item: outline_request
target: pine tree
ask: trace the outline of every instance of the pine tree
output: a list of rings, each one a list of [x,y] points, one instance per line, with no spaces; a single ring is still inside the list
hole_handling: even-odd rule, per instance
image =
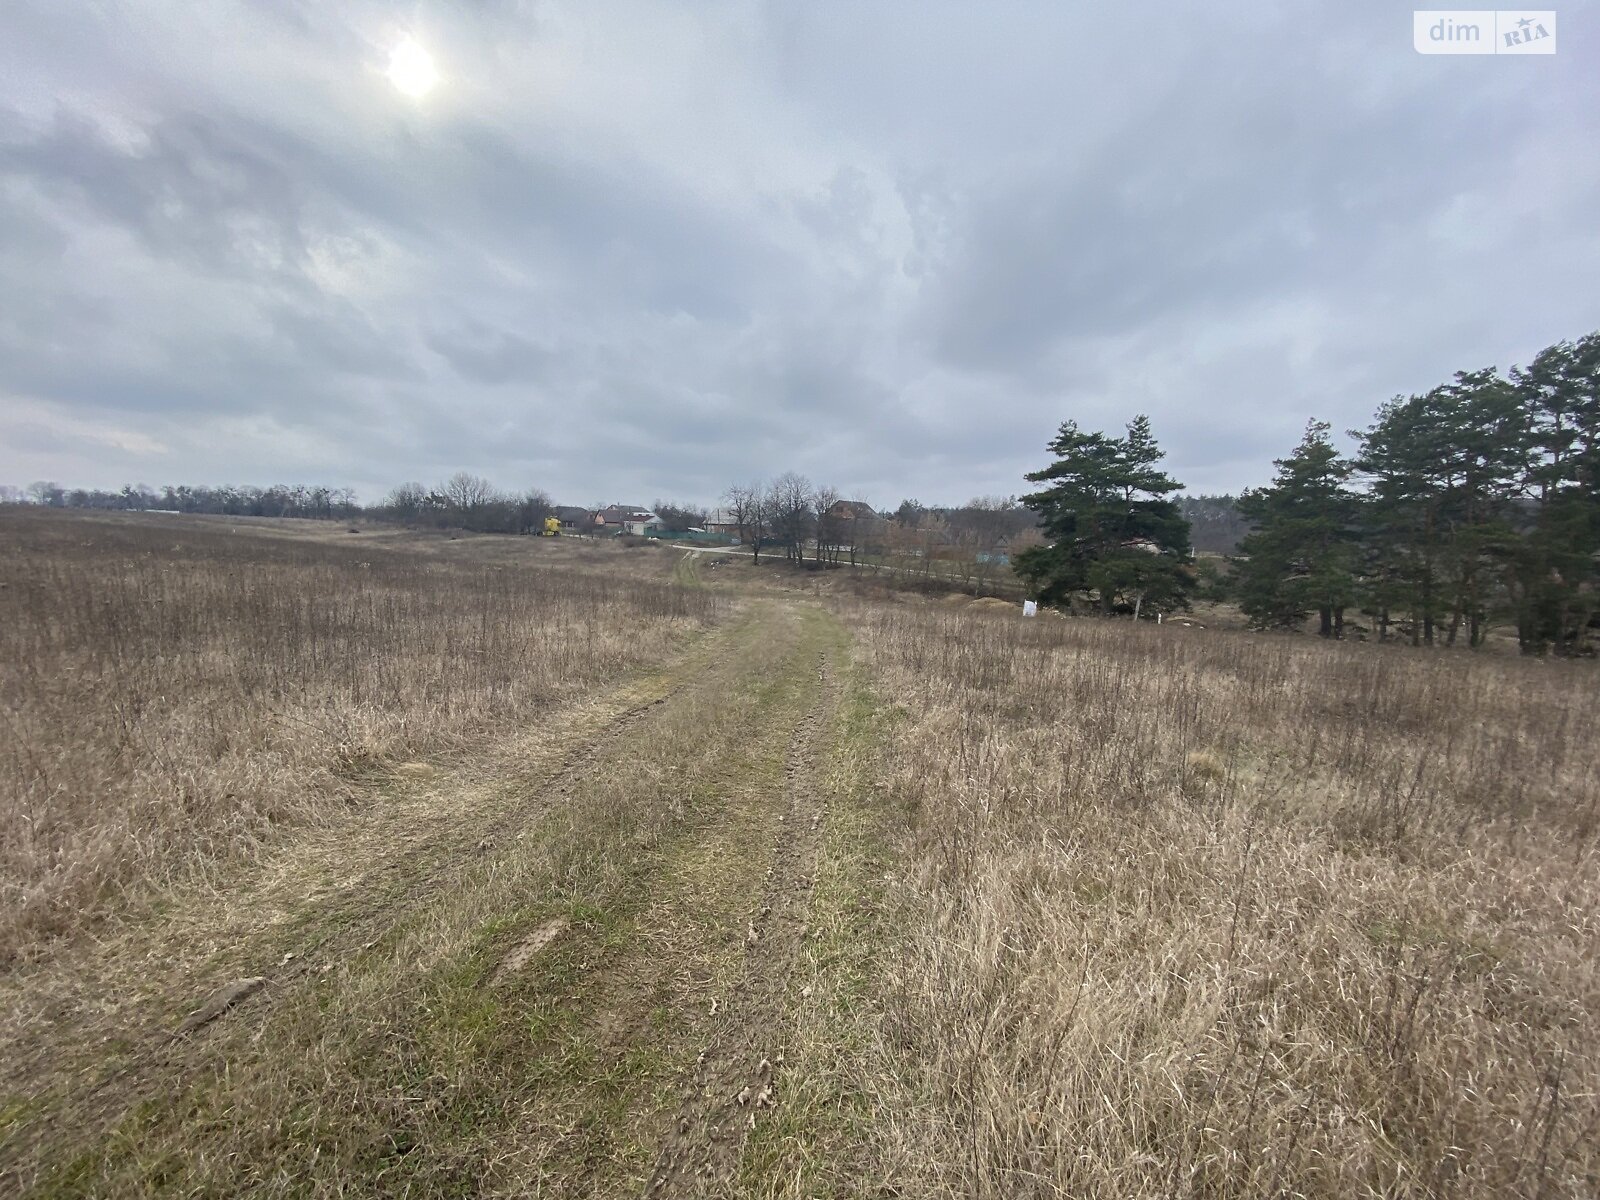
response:
[[[1495,580],[1514,555],[1516,535],[1511,523],[1513,500],[1524,487],[1531,449],[1531,431],[1523,398],[1514,387],[1492,369],[1457,374],[1454,383],[1436,390],[1441,459],[1444,575],[1449,587],[1450,609],[1446,643],[1453,646],[1464,624],[1471,647],[1481,646],[1498,588]]]
[[[1288,458],[1276,460],[1277,474],[1271,486],[1245,492],[1237,501],[1238,510],[1256,526],[1243,540],[1235,569],[1239,602],[1255,628],[1296,628],[1312,612],[1319,613],[1321,637],[1342,637],[1344,611],[1355,599],[1357,497],[1346,487],[1354,466],[1340,456],[1330,440],[1328,422],[1310,421],[1302,440]]]
[[[1170,495],[1182,487],[1157,467],[1164,455],[1153,438],[1148,419],[1141,414],[1129,426],[1123,439],[1080,430],[1074,421],[1065,422],[1048,448],[1057,459],[1045,469],[1025,476],[1031,482],[1048,484],[1044,490],[1022,498],[1022,503],[1039,514],[1048,545],[1025,551],[1016,558],[1015,569],[1044,602],[1062,604],[1076,597],[1094,597],[1103,613],[1112,614],[1120,604],[1130,606],[1136,616],[1146,607],[1162,612],[1187,606],[1192,585],[1188,524]]]
[[[1375,423],[1363,433],[1356,467],[1369,481],[1361,531],[1368,604],[1385,639],[1395,612],[1409,613],[1413,644],[1433,644],[1435,631],[1448,609],[1443,573],[1444,486],[1440,471],[1445,441],[1441,427],[1437,392],[1423,396],[1399,397],[1380,407]]]
[[[1526,410],[1531,449],[1526,478],[1531,514],[1526,514],[1507,578],[1521,649],[1527,653],[1579,653],[1585,648],[1600,605],[1600,333],[1593,333],[1574,344],[1563,342],[1543,350],[1525,370],[1515,370],[1512,377]]]

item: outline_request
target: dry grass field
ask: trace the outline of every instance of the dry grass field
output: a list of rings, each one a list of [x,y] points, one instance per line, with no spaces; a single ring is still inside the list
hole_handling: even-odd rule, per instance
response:
[[[275,825],[314,820],[360,802],[354,782],[375,766],[470,749],[498,730],[536,719],[594,682],[663,658],[674,638],[711,621],[715,601],[625,572],[584,569],[590,557],[569,548],[563,571],[538,570],[504,555],[506,539],[353,538],[341,527],[308,523],[82,516],[0,508],[0,686],[5,697],[0,772],[0,961],[28,954],[35,943],[128,903],[128,891],[200,872],[219,859],[251,851]]]
[[[711,572],[677,551],[262,523],[3,513],[0,624],[7,738],[0,754],[5,953],[0,985],[0,1193],[26,1195],[990,1197],[1592,1196],[1600,1192],[1600,882],[1595,853],[1600,785],[1594,667],[1017,614],[999,603],[862,597],[820,579],[734,565]]]
[[[1595,850],[1600,788],[1593,665],[1482,659],[1272,638],[921,608],[863,606],[846,609],[864,660],[899,714],[884,768],[908,827],[893,912],[901,949],[887,960],[871,1057],[877,1104],[864,1156],[899,1194],[993,1196],[1594,1196],[1600,1186],[1600,878]]]

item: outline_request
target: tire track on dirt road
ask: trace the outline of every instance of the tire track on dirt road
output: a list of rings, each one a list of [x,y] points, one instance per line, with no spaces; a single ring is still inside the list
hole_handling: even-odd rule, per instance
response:
[[[241,959],[235,971],[264,978],[269,993],[337,957],[370,948],[375,938],[425,901],[459,871],[463,859],[492,851],[496,845],[570,798],[578,783],[600,766],[611,744],[668,698],[658,697],[621,711],[591,734],[595,740],[570,750],[550,776],[527,791],[513,786],[495,803],[456,812],[454,821],[396,830],[394,839],[337,890],[313,895],[296,916],[297,921],[333,929],[333,935],[283,962],[282,948],[275,945],[269,958]],[[173,1039],[154,1024],[145,1033],[157,1049]],[[96,1091],[119,1076],[111,1076],[94,1085]],[[119,1075],[143,1063],[127,1063]],[[13,1058],[13,1065],[27,1066],[26,1059]],[[353,857],[360,857],[361,847],[352,845]],[[249,936],[243,931],[230,931],[235,938]],[[124,1013],[124,1020],[134,1020],[134,1013]]]
[[[259,1025],[274,1006],[354,962],[458,886],[464,869],[491,863],[611,766],[621,745],[669,704],[706,686],[706,667],[732,639],[747,636],[740,622],[692,647],[661,672],[601,695],[568,726],[551,735],[524,734],[457,769],[436,769],[420,780],[392,782],[396,791],[338,827],[305,830],[273,853],[284,869],[241,867],[235,892],[204,891],[152,922],[131,926],[100,945],[84,945],[0,981],[0,1013],[12,1036],[0,1074],[0,1096],[22,1096],[52,1119],[17,1123],[5,1129],[0,1188],[55,1130],[72,1127],[81,1138],[106,1128],[157,1084],[192,1074],[225,1057],[235,1023]],[[248,979],[238,1001],[221,1004],[211,1020],[179,1022],[173,1011],[202,1010]]]
[[[339,922],[339,935],[297,960],[302,974],[330,955],[370,948],[381,934],[458,877],[463,861],[490,854],[569,801],[586,779],[607,765],[607,757],[622,738],[673,697],[669,693],[625,710],[595,732],[593,741],[568,753],[553,775],[524,793],[520,788],[502,804],[455,823],[417,848],[427,855],[420,864],[411,849],[364,876],[347,904],[334,903],[314,909],[308,915],[321,922],[338,921],[341,911],[351,911],[352,918]],[[381,892],[372,882],[379,873],[404,880],[397,891]]]
[[[772,858],[760,904],[747,924],[744,971],[736,989],[718,1008],[710,1036],[684,1089],[679,1108],[661,1145],[644,1194],[649,1197],[692,1195],[727,1182],[736,1169],[746,1137],[766,1111],[779,1104],[784,1048],[774,1041],[790,997],[790,977],[806,931],[809,896],[825,812],[822,796],[813,779],[824,733],[837,706],[839,692],[826,653],[817,659],[818,698],[792,732],[785,767],[785,795]]]
[[[204,896],[123,932],[116,943],[61,959],[63,1006],[29,1018],[37,1081],[0,1067],[0,1101],[21,1096],[28,1107],[0,1132],[0,1191],[121,1196],[158,1190],[215,1195],[281,1191],[293,1179],[295,1194],[682,1195],[735,1187],[754,1120],[787,1116],[784,1057],[814,903],[811,887],[830,825],[818,762],[839,730],[846,633],[819,605],[762,598],[647,683],[614,690],[568,718],[560,745],[525,730],[425,782],[414,780],[336,831],[311,831],[273,867],[239,875],[252,890],[244,902]],[[170,1033],[209,994],[223,996],[212,1020],[175,1039]],[[230,992],[240,975],[270,983]],[[216,941],[184,949],[182,938],[196,933]]]

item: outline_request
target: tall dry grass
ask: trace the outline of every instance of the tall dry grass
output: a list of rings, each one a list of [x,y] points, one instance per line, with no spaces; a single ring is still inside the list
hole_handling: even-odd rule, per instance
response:
[[[325,544],[174,518],[106,518],[0,510],[0,864],[0,963],[96,917],[135,888],[204,870],[217,860],[248,852],[285,822],[310,821],[363,800],[362,775],[385,762],[466,750],[505,725],[534,721],[571,693],[663,657],[674,636],[712,620],[718,601],[653,579],[446,558],[397,545]]]
[[[1595,850],[1600,778],[1593,667],[1417,653],[1099,622],[1038,620],[929,607],[843,606],[866,657],[904,713],[889,748],[887,782],[911,816],[897,910],[908,946],[888,967],[875,1084],[872,1158],[901,1194],[965,1196],[1593,1196],[1600,1192],[1600,879]]]

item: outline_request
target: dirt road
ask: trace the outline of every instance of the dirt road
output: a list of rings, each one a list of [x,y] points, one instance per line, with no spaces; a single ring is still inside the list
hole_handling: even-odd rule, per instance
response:
[[[730,625],[690,646],[663,671],[569,705],[542,727],[510,731],[469,763],[411,764],[358,781],[365,802],[344,821],[303,834],[214,889],[181,891],[167,910],[0,979],[0,1019],[17,1034],[0,1067],[0,1192],[26,1194],[784,1195],[844,1170],[853,1127],[846,1046],[864,1011],[838,1012],[870,974],[883,822],[863,778],[875,715],[838,625],[821,609],[795,601],[753,600]]]

